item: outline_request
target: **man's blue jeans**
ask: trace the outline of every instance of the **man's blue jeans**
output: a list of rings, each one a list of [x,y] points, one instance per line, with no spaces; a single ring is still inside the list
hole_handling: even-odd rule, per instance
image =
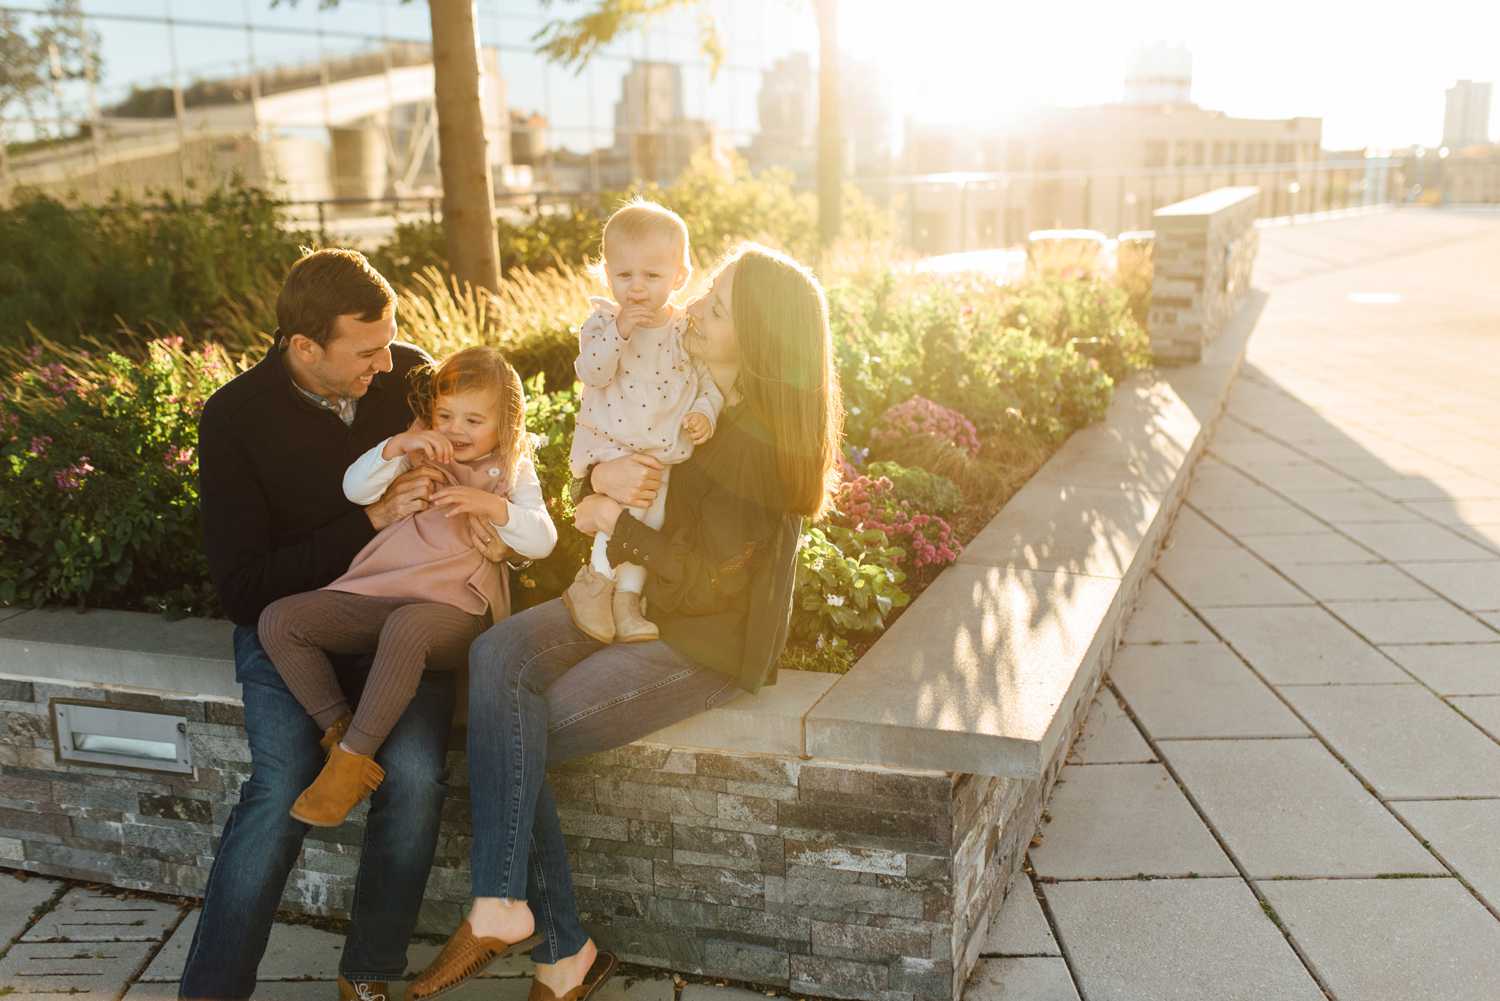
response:
[[[182,999],[250,999],[279,901],[309,828],[288,814],[293,801],[314,779],[324,763],[320,731],[288,690],[251,628],[237,627],[234,634],[236,677],[242,686],[246,727],[253,769],[226,824],[207,885],[202,914],[190,948],[180,988]],[[407,946],[416,922],[435,848],[445,787],[445,764],[454,699],[453,678],[441,673],[425,674],[414,698],[375,757],[387,774],[372,796],[340,970],[349,980],[396,980],[405,973]],[[341,681],[354,703],[369,658],[339,664]]]

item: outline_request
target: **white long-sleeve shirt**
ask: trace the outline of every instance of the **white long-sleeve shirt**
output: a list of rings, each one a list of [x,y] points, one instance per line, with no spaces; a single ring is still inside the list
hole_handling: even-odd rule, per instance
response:
[[[550,554],[557,541],[557,531],[547,511],[542,490],[534,465],[529,457],[523,456],[518,460],[514,481],[507,496],[510,517],[505,525],[492,525],[499,536],[513,552],[528,559],[541,559]],[[377,501],[394,480],[412,467],[406,454],[390,460],[383,457],[387,439],[373,447],[347,468],[343,481],[344,494],[353,504],[368,505]]]

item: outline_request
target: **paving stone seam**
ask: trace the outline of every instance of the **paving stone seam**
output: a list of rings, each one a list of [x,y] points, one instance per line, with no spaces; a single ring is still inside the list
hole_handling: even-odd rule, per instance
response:
[[[26,924],[17,932],[16,936],[0,945],[0,959],[4,958],[13,946],[18,942],[49,914],[53,911],[60,900],[72,887],[67,881],[59,881],[50,899],[34,908]],[[32,875],[32,878],[42,878]]]
[[[1075,992],[1082,1001],[1089,1001],[1077,973],[1074,958],[1045,892],[1037,893],[1037,898],[1046,922],[1058,947],[1059,952]],[[1028,877],[1028,881],[1034,890],[1041,885],[1035,874],[1028,852],[1023,864],[1023,870]],[[1100,685],[1107,684],[1107,678]]]
[[[1163,580],[1164,586],[1231,650],[1236,658],[1304,725],[1325,750],[1357,780],[1368,795],[1387,810],[1390,815],[1417,840],[1419,844],[1471,894],[1480,905],[1500,921],[1500,910],[1490,905],[1471,883],[1439,854],[1428,840],[1390,804],[1397,799],[1388,800],[1380,795],[1373,786],[1285,696],[1278,687],[1270,684],[1244,655],[1230,643],[1180,594]],[[1126,712],[1134,722],[1154,754],[1163,759],[1163,763],[1188,798],[1190,803],[1202,816],[1203,812],[1160,751],[1157,741],[1146,730],[1127,701],[1116,691]],[[1225,847],[1226,853],[1241,874],[1246,875],[1237,859]],[[1222,842],[1219,834],[1205,818],[1205,823],[1214,837]],[[1450,799],[1459,797],[1432,797],[1432,799]],[[1263,907],[1270,908],[1269,902],[1262,900]],[[1106,679],[1112,689],[1114,683]],[[1432,688],[1423,685],[1430,693]]]
[[[148,971],[156,958],[172,939],[189,915],[193,912],[193,908],[177,904],[178,912],[176,920],[172,922],[170,928],[165,931],[160,939],[148,953],[140,967],[129,978],[122,993],[115,1001],[121,1001],[131,988],[140,982],[140,978]]]
[[[1367,551],[1374,552],[1371,548],[1348,534],[1301,504],[1284,492],[1266,483],[1256,476],[1249,462],[1219,460],[1294,507],[1328,527],[1330,531]],[[1455,601],[1414,576],[1399,563],[1384,558],[1376,554],[1380,563],[1395,567],[1397,571],[1433,593],[1437,599],[1444,601],[1470,618],[1500,635],[1500,630],[1496,630],[1477,613],[1461,606]],[[1453,537],[1493,551],[1493,549],[1475,541],[1457,530],[1454,526],[1441,522],[1418,510],[1413,509],[1408,505],[1392,498],[1386,498],[1400,505],[1429,525],[1437,525]],[[1339,473],[1337,469],[1327,462],[1300,449],[1295,444],[1282,440],[1258,427],[1241,421],[1246,426],[1275,443],[1303,455],[1311,462],[1332,472]],[[1244,548],[1248,549],[1236,534],[1230,532],[1217,522],[1213,522],[1215,526]],[[1370,487],[1362,481],[1356,481],[1363,488],[1385,498],[1385,495]],[[1428,562],[1458,563],[1475,561],[1453,560],[1428,560]],[[1263,561],[1280,575],[1286,577],[1281,571],[1262,558]],[[1297,399],[1278,387],[1276,390],[1291,399]],[[1212,521],[1203,511],[1193,508],[1200,514]],[[1337,617],[1337,613],[1330,609],[1324,609],[1333,614]],[[1319,607],[1324,603],[1318,601]]]
[[[1309,957],[1279,918],[1272,918],[1276,911],[1251,880],[1243,864],[1234,853],[1173,765],[1162,752],[1156,740],[1148,731],[1129,702],[1115,687],[1112,679],[1106,677],[1105,682],[1115,694],[1123,709],[1208,832],[1238,874],[1238,877],[1255,898],[1259,906],[1276,927],[1316,985],[1329,998],[1333,998],[1332,992],[1314,967]],[[1199,877],[1224,879],[1233,877]],[[1180,602],[1183,598],[1173,591]],[[1191,609],[1196,616],[1198,612],[1189,605]]]
[[[1412,683],[1419,685],[1467,722],[1474,726],[1482,734],[1500,745],[1500,739],[1483,728],[1448,702],[1448,698],[1434,689],[1404,665],[1399,662],[1381,645],[1376,643],[1358,629],[1356,625],[1348,621],[1333,608],[1294,581],[1278,567],[1243,543],[1240,539],[1221,524],[1213,519],[1211,514],[1195,507],[1194,511],[1246,551],[1261,562],[1270,570],[1298,590],[1307,595],[1313,603],[1312,607],[1320,609],[1329,615],[1379,654],[1383,658],[1409,677],[1413,679]],[[1463,608],[1449,598],[1434,591],[1434,595],[1467,617],[1496,632],[1496,639],[1500,639],[1500,630],[1497,630],[1476,613]],[[1431,587],[1408,573],[1400,564],[1383,559],[1378,565],[1391,566],[1430,591]],[[1405,683],[1379,682],[1355,682],[1350,684],[1370,686],[1369,685],[1407,684]],[[1188,604],[1185,598],[1170,587],[1164,580],[1163,584],[1184,604]],[[1272,686],[1273,690],[1278,687],[1315,687],[1310,685],[1292,685]],[[1332,683],[1316,687],[1343,687],[1342,683]],[[1248,664],[1248,659],[1236,649],[1235,654]],[[1281,606],[1255,605],[1235,607],[1279,607]],[[1475,641],[1472,645],[1481,645],[1487,641]],[[1222,640],[1234,650],[1233,646],[1221,636]],[[1188,606],[1197,616],[1197,609]],[[1339,530],[1330,525],[1329,526],[1335,533]],[[1425,601],[1433,599],[1412,599]],[[1304,605],[1296,607],[1309,607]],[[1199,619],[1204,620],[1200,614]],[[1247,475],[1244,470],[1239,470]],[[1219,635],[1215,630],[1214,635]]]

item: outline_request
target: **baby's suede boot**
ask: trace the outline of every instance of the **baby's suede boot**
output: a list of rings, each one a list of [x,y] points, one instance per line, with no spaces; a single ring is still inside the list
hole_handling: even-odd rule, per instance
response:
[[[614,581],[586,565],[581,567],[573,582],[564,593],[562,598],[576,626],[587,635],[601,643],[614,643],[616,636],[612,600],[614,593]]]
[[[654,641],[659,638],[659,631],[657,626],[642,615],[642,597],[640,593],[616,590],[613,596],[613,616],[616,642],[629,643]]]

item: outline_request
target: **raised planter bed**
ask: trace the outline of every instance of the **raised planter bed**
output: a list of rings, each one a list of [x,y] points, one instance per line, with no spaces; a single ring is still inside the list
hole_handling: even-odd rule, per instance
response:
[[[625,748],[573,763],[554,774],[586,920],[598,937],[631,960],[832,996],[898,999],[958,999],[1036,824],[1056,773],[1106,669],[1137,591],[1155,559],[1240,362],[1259,304],[1252,302],[1193,367],[1139,376],[1119,387],[1105,422],[1075,434],[846,676],[783,672],[776,686],[738,699]],[[250,768],[226,622],[169,622],[136,613],[0,610],[0,865],[169,893],[201,894],[217,835]],[[191,752],[192,774],[131,771],[58,761],[52,716],[58,699],[181,714]],[[358,814],[341,828],[311,832],[283,903],[290,909],[330,915],[346,911],[363,828]],[[463,756],[450,753],[452,790],[420,928],[446,933],[467,899],[468,806]]]

